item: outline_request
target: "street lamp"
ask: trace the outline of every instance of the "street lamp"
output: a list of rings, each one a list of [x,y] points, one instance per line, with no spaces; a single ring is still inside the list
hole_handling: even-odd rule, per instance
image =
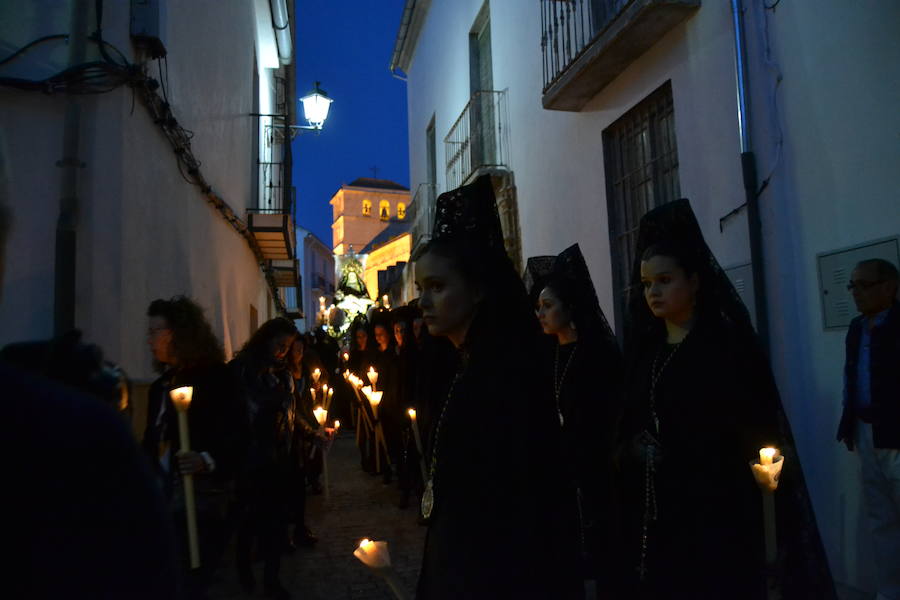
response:
[[[320,82],[316,81],[314,89],[305,96],[299,99],[303,106],[304,115],[310,126],[293,126],[291,128],[315,130],[321,130],[329,111],[330,105],[333,101],[319,86]]]

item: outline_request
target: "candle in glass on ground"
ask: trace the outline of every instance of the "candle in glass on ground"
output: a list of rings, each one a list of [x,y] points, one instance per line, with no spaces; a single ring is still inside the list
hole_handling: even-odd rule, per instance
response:
[[[189,550],[191,569],[199,568],[200,564],[197,528],[196,505],[192,474],[183,475],[183,483],[187,524]],[[190,452],[189,432],[187,414],[192,399],[193,387],[187,386],[177,388],[170,391],[170,396],[176,409],[178,421],[180,444],[180,451],[185,452]]]
[[[413,408],[408,409],[408,414],[411,420],[411,426],[413,433],[417,451],[419,456],[419,463],[422,479],[423,482],[427,481],[424,459],[420,434],[417,422],[417,411]]]

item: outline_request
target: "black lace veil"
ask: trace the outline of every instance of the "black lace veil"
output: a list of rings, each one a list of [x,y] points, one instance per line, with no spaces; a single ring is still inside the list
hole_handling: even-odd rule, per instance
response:
[[[700,288],[697,301],[698,322],[714,319],[720,319],[731,325],[738,333],[755,341],[756,337],[749,314],[733,285],[707,245],[688,199],[681,199],[663,205],[648,212],[641,218],[628,298],[628,318],[626,322],[626,339],[638,341],[649,335],[661,332],[662,325],[661,320],[653,316],[643,296],[640,272],[641,257],[647,249],[662,242],[675,242],[683,252],[688,253],[700,279]]]
[[[729,329],[741,345],[757,358],[757,371],[746,375],[766,381],[759,387],[768,388],[779,431],[781,449],[786,458],[781,487],[776,495],[780,546],[789,548],[787,561],[781,567],[781,588],[786,598],[804,597],[835,598],[835,593],[790,425],[788,421],[765,353],[756,335],[748,312],[732,284],[707,245],[688,200],[680,199],[653,209],[641,219],[628,299],[629,315],[626,325],[627,350],[632,359],[646,343],[658,343],[665,330],[661,320],[652,315],[643,296],[640,278],[640,264],[643,253],[650,247],[660,243],[675,243],[681,252],[687,252],[700,280],[697,304],[697,324]]]
[[[539,335],[537,321],[534,315],[523,284],[507,252],[490,175],[483,175],[470,184],[442,194],[438,196],[432,238],[425,250],[450,257],[457,263],[467,279],[482,287],[485,299],[480,305],[468,337],[492,344],[510,343],[516,338]]]
[[[565,284],[569,288],[574,310],[574,320],[581,337],[586,336],[596,341],[616,343],[616,338],[601,308],[586,262],[577,242],[556,256],[537,256],[528,259],[525,274],[525,279],[531,301],[534,305],[542,289],[557,282]]]

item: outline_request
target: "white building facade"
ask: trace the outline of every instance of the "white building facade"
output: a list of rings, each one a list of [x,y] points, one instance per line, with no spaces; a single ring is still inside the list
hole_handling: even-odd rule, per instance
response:
[[[289,130],[296,104],[293,78],[292,3],[281,0],[101,3],[103,47],[87,37],[98,29],[94,2],[93,1],[6,3],[0,11],[0,54],[6,57],[45,35],[66,34],[70,37],[43,41],[0,66],[0,123],[14,223],[7,245],[4,288],[0,305],[0,345],[19,340],[47,338],[74,325],[139,382],[153,378],[146,336],[146,310],[151,300],[185,294],[203,306],[229,357],[240,348],[258,324],[285,311],[283,288],[297,285],[290,171]],[[12,78],[43,83],[73,64],[79,74],[50,94],[10,84]],[[58,216],[69,209],[68,236],[57,236]],[[105,74],[80,69],[89,62],[102,63]],[[73,261],[59,256],[59,240],[64,239]],[[70,287],[55,282],[54,275],[69,278]]]
[[[689,197],[708,243],[751,309],[764,317],[772,363],[795,438],[833,575],[844,598],[873,589],[873,563],[862,509],[857,459],[834,440],[841,411],[844,335],[855,310],[844,285],[855,260],[880,255],[897,263],[897,237],[900,230],[898,147],[900,80],[896,75],[900,5],[889,2],[854,5],[831,0],[815,2],[604,0],[407,0],[391,67],[408,81],[410,179],[414,193],[413,259],[429,236],[434,196],[487,172],[493,174],[509,249],[520,257],[557,253],[577,241],[586,256],[603,308],[612,321],[621,322],[620,300],[630,263],[632,237],[641,215],[652,207],[680,197]],[[755,154],[757,175],[748,179],[761,224],[748,223],[742,158]],[[736,39],[744,45],[743,78],[736,62]],[[743,106],[736,92],[739,79],[745,84]],[[761,279],[753,284],[753,257]],[[739,105],[745,128],[739,128]]]

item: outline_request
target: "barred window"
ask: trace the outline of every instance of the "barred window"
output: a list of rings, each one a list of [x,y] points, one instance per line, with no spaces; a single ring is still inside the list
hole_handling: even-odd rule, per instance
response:
[[[603,131],[604,157],[613,279],[616,330],[621,338],[628,300],[631,272],[635,256],[635,248],[640,218],[651,209],[679,198],[680,192],[671,82],[666,82]]]

